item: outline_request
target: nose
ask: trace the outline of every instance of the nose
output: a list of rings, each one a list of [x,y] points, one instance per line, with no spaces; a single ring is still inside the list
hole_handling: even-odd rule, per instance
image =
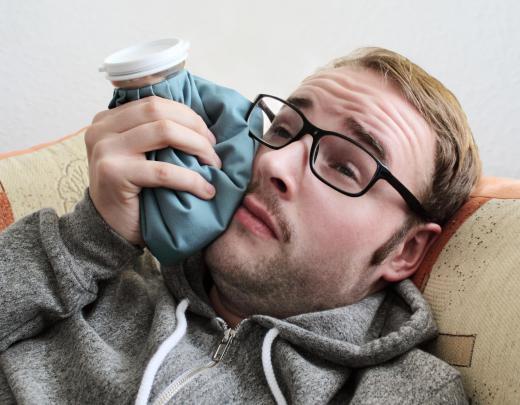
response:
[[[295,197],[300,190],[304,181],[310,173],[310,168],[308,163],[310,150],[312,145],[312,137],[305,134],[302,138],[278,150],[271,149],[262,145],[255,159],[255,170],[261,182],[264,182],[263,187],[274,189],[281,199],[289,200]]]

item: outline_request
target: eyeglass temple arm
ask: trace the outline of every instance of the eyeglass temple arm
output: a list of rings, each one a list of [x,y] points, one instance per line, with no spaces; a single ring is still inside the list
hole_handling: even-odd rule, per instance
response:
[[[413,211],[423,219],[427,221],[433,221],[432,216],[424,209],[422,205],[412,193],[395,177],[388,170],[383,167],[381,173],[381,177],[390,183],[402,197]]]

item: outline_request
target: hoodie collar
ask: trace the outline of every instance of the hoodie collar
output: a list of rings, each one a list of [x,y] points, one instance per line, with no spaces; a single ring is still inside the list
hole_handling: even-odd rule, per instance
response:
[[[437,329],[429,306],[413,283],[407,279],[389,286],[386,290],[373,294],[354,304],[330,310],[305,314],[283,320],[265,316],[254,316],[253,319],[267,328],[275,328],[279,330],[279,336],[293,344],[332,362],[353,367],[363,367],[378,364],[405,353],[419,344],[436,336]]]
[[[436,336],[437,330],[430,308],[418,289],[410,280],[406,279],[369,296],[358,302],[347,306],[280,319],[264,315],[255,315],[249,318],[267,329],[278,328],[280,338],[332,362],[357,367],[377,364],[404,353],[421,343]],[[201,253],[197,253],[180,265],[172,266],[163,266],[162,272],[167,287],[178,301],[185,298],[189,299],[189,311],[211,319],[215,318],[216,314],[210,304],[208,294],[210,277]]]
[[[187,298],[189,302],[188,310],[195,314],[210,318],[215,318],[216,314],[210,303],[208,293],[211,282],[208,269],[203,259],[201,251],[187,258],[183,263],[168,266],[162,265],[161,270],[165,284],[177,301]]]

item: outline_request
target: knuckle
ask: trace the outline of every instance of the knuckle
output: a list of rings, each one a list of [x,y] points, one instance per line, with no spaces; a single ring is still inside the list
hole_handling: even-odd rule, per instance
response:
[[[157,121],[156,122],[157,131],[162,138],[168,138],[171,133],[173,130],[173,126],[174,126],[172,122],[166,119],[161,119]]]
[[[85,143],[88,149],[92,147],[94,142],[95,142],[96,133],[96,129],[94,125],[90,125],[87,129],[85,133],[84,140]]]
[[[92,151],[98,141],[99,141],[100,137],[100,129],[98,125],[96,124],[91,124],[87,129],[84,136],[84,142],[88,151]]]
[[[103,119],[108,112],[108,111],[104,110],[106,111],[101,111],[95,114],[92,121],[93,124]]]
[[[156,166],[155,173],[155,175],[158,181],[161,183],[165,182],[170,176],[168,168],[165,164],[161,164],[161,165]]]
[[[160,107],[161,107],[159,100],[158,102],[158,97],[157,97],[153,99],[144,104],[144,111],[146,115],[147,118],[151,121],[153,121],[161,119],[161,111]],[[151,98],[153,97],[148,97]]]
[[[148,102],[159,103],[164,100],[164,99],[156,95],[152,95],[152,96],[145,97],[145,101]]]
[[[102,158],[104,159],[99,159],[96,164],[96,171],[100,179],[110,179],[117,172],[116,167],[116,165],[114,161],[110,159]]]
[[[112,155],[109,153],[104,153],[108,150],[109,152],[110,148],[106,144],[108,143],[107,139],[99,138],[95,139],[88,144],[87,149],[89,151],[92,161],[100,161],[106,157]]]

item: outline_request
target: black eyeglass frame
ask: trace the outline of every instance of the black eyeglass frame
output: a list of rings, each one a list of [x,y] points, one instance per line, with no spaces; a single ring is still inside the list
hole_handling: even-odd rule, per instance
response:
[[[411,210],[424,220],[430,222],[432,218],[415,196],[397,179],[383,163],[362,145],[355,140],[345,135],[331,131],[321,129],[310,122],[300,110],[291,103],[278,97],[261,93],[255,99],[246,114],[246,121],[249,121],[250,116],[255,107],[262,98],[267,97],[274,99],[292,108],[301,118],[303,122],[303,126],[299,132],[285,144],[281,146],[274,146],[259,138],[249,131],[249,136],[271,149],[278,150],[300,139],[307,134],[312,135],[313,141],[309,156],[309,163],[311,170],[315,176],[330,187],[343,194],[352,197],[359,197],[365,194],[380,179],[386,180],[401,196],[405,201]],[[368,154],[377,163],[377,168],[372,178],[364,189],[357,193],[351,193],[340,189],[326,180],[317,173],[312,162],[316,157],[318,141],[323,137],[331,135],[342,138],[360,148]]]

